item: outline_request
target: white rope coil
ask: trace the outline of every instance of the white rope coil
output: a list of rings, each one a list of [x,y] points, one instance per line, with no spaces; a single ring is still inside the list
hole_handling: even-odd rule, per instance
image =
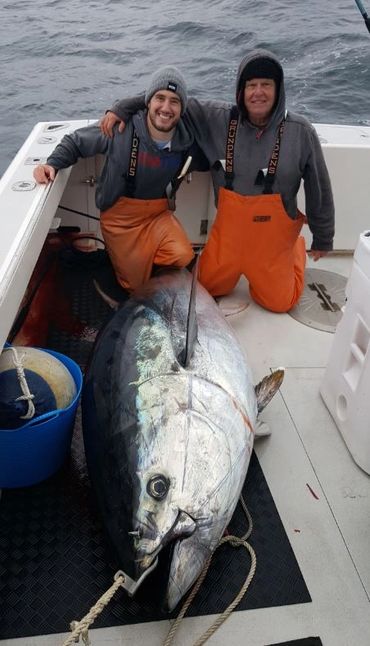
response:
[[[33,400],[35,396],[30,392],[28,384],[26,378],[22,361],[25,355],[23,354],[20,356],[17,351],[14,347],[4,348],[4,351],[11,351],[13,361],[16,371],[20,387],[22,391],[23,395],[19,396],[15,401],[27,401],[28,405],[28,409],[25,415],[21,416],[21,420],[22,419],[28,420],[33,418],[35,414],[35,408]]]

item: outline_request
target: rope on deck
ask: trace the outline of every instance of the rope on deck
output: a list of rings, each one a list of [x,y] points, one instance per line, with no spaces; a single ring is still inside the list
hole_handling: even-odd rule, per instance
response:
[[[251,566],[247,577],[239,592],[231,603],[217,618],[214,622],[200,638],[195,642],[193,646],[202,646],[217,630],[226,620],[238,605],[245,594],[255,574],[257,561],[255,552],[251,546],[247,541],[252,531],[253,525],[252,520],[243,498],[241,495],[240,501],[248,521],[248,530],[243,536],[239,537],[232,535],[226,535],[219,542],[216,549],[225,543],[229,543],[234,547],[243,547],[249,552],[251,559]],[[70,646],[79,642],[81,637],[85,646],[91,646],[88,634],[89,628],[105,607],[106,607],[117,591],[124,584],[125,579],[121,572],[117,572],[114,578],[114,582],[110,588],[104,593],[86,615],[79,621],[72,621],[70,625],[72,632],[70,636],[63,642],[62,646]],[[207,561],[188,598],[184,604],[178,616],[173,623],[162,646],[172,646],[174,637],[187,611],[204,580],[206,576],[213,557],[214,551]]]
[[[202,646],[218,629],[226,620],[241,601],[247,590],[255,574],[257,561],[255,552],[251,546],[247,541],[252,531],[253,527],[252,519],[242,495],[240,501],[248,521],[249,526],[247,532],[241,537],[230,535],[224,536],[217,545],[216,549],[225,543],[229,543],[234,547],[244,547],[249,553],[251,557],[251,566],[247,577],[239,592],[229,606],[221,613],[210,627],[198,639],[192,646]],[[207,561],[201,574],[195,584],[188,598],[184,604],[178,616],[171,627],[169,632],[162,646],[172,646],[174,637],[179,627],[181,622],[204,580],[207,574],[214,552]]]
[[[70,636],[64,641],[62,646],[71,646],[72,644],[79,643],[80,636],[85,646],[89,646],[91,643],[88,636],[88,630],[90,626],[108,604],[118,590],[124,583],[124,577],[121,573],[118,577],[116,573],[114,582],[110,588],[100,597],[96,603],[84,617],[79,621],[72,621],[70,625],[72,632]]]

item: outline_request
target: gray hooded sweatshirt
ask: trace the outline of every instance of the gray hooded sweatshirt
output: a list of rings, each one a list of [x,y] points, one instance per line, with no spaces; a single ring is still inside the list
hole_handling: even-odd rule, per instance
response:
[[[193,156],[193,168],[202,170],[201,163],[197,164],[199,147],[194,143],[194,137],[181,118],[178,123],[172,140],[170,149],[160,150],[150,136],[146,124],[146,112],[138,111],[122,134],[116,129],[112,138],[105,137],[97,125],[81,128],[65,136],[47,159],[47,163],[57,169],[66,168],[77,162],[80,157],[84,158],[102,154],[106,157],[102,172],[97,182],[95,199],[97,207],[103,211],[109,208],[121,197],[127,195],[128,187],[127,179],[131,152],[132,136],[134,127],[139,139],[135,187],[131,197],[147,200],[165,197],[166,186],[178,173],[189,153]]]
[[[257,195],[262,194],[264,186],[256,183],[257,172],[267,168],[277,137],[280,124],[286,114],[286,121],[282,135],[279,160],[272,191],[280,194],[287,214],[294,220],[297,216],[297,195],[302,179],[305,193],[305,212],[313,238],[312,250],[330,251],[333,247],[334,225],[334,205],[329,175],[324,159],[319,139],[314,128],[306,118],[291,112],[286,112],[286,103],[283,70],[279,61],[270,51],[260,49],[253,51],[242,59],[237,75],[236,92],[238,96],[240,81],[243,71],[249,62],[260,57],[272,59],[281,69],[281,79],[277,101],[268,124],[262,129],[251,124],[246,117],[239,113],[234,153],[234,171],[233,190],[242,195]],[[225,186],[225,175],[221,165],[216,163],[225,159],[231,104],[224,102],[189,99],[184,121],[188,124],[210,163],[215,193],[216,205],[219,188]],[[111,108],[121,119],[126,120],[143,104],[143,97],[137,97],[118,102]]]

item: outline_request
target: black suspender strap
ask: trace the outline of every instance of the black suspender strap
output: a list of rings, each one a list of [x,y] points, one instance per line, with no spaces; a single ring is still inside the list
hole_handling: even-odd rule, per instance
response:
[[[238,122],[238,110],[237,106],[233,106],[230,113],[225,159],[225,187],[230,190],[233,190],[234,168],[234,152],[237,126]],[[259,170],[254,184],[264,184],[263,194],[271,194],[277,168],[280,152],[281,140],[287,116],[287,111],[284,117],[280,124],[277,137],[268,166],[266,177],[261,169]]]
[[[129,161],[129,167],[126,176],[126,183],[125,196],[130,197],[134,197],[136,185],[136,177],[138,158],[139,138],[135,129],[134,129],[132,134],[130,158]],[[165,195],[169,201],[170,210],[175,210],[175,196],[178,189],[187,172],[193,157],[188,155],[188,151],[185,151],[182,156],[181,164],[173,180],[168,185],[165,191]],[[185,163],[183,162],[186,157]]]
[[[236,134],[239,114],[238,108],[235,104],[231,109],[230,113],[230,117],[228,129],[228,133],[226,145],[225,160],[225,187],[230,190],[234,189],[233,188],[234,168],[234,151]]]
[[[126,188],[125,195],[128,197],[133,197],[134,195],[136,183],[136,177],[138,154],[139,142],[139,138],[137,134],[135,129],[133,129],[132,139],[131,144],[131,150],[129,164],[129,168],[126,177]]]
[[[286,117],[284,117],[280,124],[277,137],[271,156],[268,166],[267,173],[264,177],[264,185],[263,194],[273,194],[273,189],[272,189],[275,178],[279,157],[280,154],[281,140],[286,120]],[[258,174],[256,181],[257,183]],[[261,171],[258,172],[261,173]]]

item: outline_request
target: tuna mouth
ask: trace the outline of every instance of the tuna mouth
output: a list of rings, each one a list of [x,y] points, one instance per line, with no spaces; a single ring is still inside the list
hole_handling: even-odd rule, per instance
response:
[[[146,528],[151,538],[146,538],[144,530],[137,544],[136,576],[138,580],[146,570],[158,559],[158,564],[151,575],[151,579],[162,598],[161,606],[164,612],[172,612],[197,579],[212,551],[215,543],[209,544],[208,535],[211,530],[209,518],[204,517],[195,519],[187,513],[180,510],[171,528],[160,538],[155,539],[153,532],[153,526]]]
[[[143,531],[143,537],[138,541],[137,550],[138,557],[136,561],[138,571],[140,574],[148,568],[158,556],[161,551],[168,545],[175,542],[189,537],[193,535],[197,528],[197,522],[187,513],[180,510],[175,521],[169,530],[161,539],[155,549],[150,551],[150,545],[155,541],[148,541]]]

